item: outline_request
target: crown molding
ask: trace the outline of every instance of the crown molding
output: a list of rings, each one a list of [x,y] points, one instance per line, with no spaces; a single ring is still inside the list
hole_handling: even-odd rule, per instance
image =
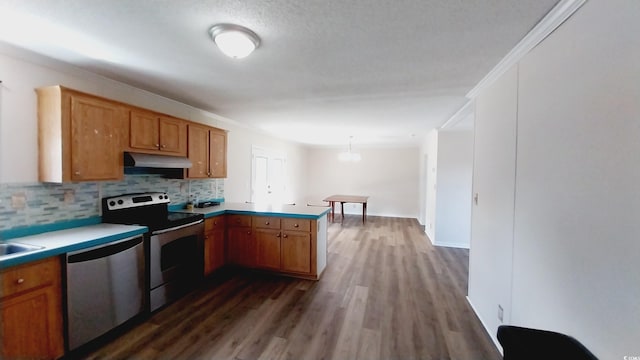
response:
[[[560,0],[547,14],[487,75],[472,89],[466,95],[467,98],[474,99],[480,91],[493,83],[512,66],[521,60],[527,53],[541,42],[581,7],[588,0]]]
[[[450,129],[454,128],[457,124],[471,114],[474,109],[474,100],[469,100],[455,113],[444,123],[437,129],[441,130]]]

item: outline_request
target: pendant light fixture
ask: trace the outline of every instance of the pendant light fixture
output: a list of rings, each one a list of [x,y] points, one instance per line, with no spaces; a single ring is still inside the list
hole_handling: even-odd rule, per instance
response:
[[[338,157],[339,161],[348,162],[357,162],[361,160],[361,155],[358,153],[352,151],[352,142],[353,136],[349,136],[349,142],[348,151],[342,152],[338,155]]]
[[[233,24],[217,24],[212,27],[209,32],[213,40],[221,51],[227,56],[235,59],[239,59],[247,57],[250,54],[260,45],[260,39],[256,33],[245,27]]]

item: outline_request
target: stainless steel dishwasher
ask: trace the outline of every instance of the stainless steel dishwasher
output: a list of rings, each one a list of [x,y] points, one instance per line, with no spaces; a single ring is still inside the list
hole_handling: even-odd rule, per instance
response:
[[[66,286],[67,296],[66,305],[68,349],[73,350],[94,339],[143,312],[145,308],[145,272],[144,239],[141,235],[103,245],[68,253],[66,257]]]

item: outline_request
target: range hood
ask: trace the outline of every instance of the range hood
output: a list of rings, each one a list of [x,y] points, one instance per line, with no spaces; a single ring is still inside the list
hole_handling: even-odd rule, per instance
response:
[[[187,157],[173,156],[128,152],[124,152],[124,165],[132,167],[160,168],[173,169],[177,169],[192,168],[192,162]]]

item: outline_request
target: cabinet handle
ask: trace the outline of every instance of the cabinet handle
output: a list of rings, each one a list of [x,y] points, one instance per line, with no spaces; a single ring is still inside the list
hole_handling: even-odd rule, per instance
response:
[[[269,225],[270,224],[268,220],[267,222],[266,220],[265,225]]]
[[[284,233],[283,238],[287,238],[288,236],[289,235],[285,234]]]
[[[161,146],[162,149],[166,148],[166,144],[164,144],[162,145]]]
[[[80,171],[75,171],[74,174],[76,175],[80,175]]]
[[[250,235],[251,233],[251,231],[247,231],[247,234]]]
[[[218,222],[216,221],[214,221],[214,225],[218,225]]]
[[[299,224],[295,223],[297,224],[294,224],[294,227],[297,228],[299,227]]]
[[[159,149],[160,149],[160,144],[155,144],[155,147]]]
[[[276,237],[280,237],[281,235],[279,232],[276,236]]]
[[[18,278],[20,279],[17,279],[16,283],[18,284],[22,284],[26,281],[22,278]]]

